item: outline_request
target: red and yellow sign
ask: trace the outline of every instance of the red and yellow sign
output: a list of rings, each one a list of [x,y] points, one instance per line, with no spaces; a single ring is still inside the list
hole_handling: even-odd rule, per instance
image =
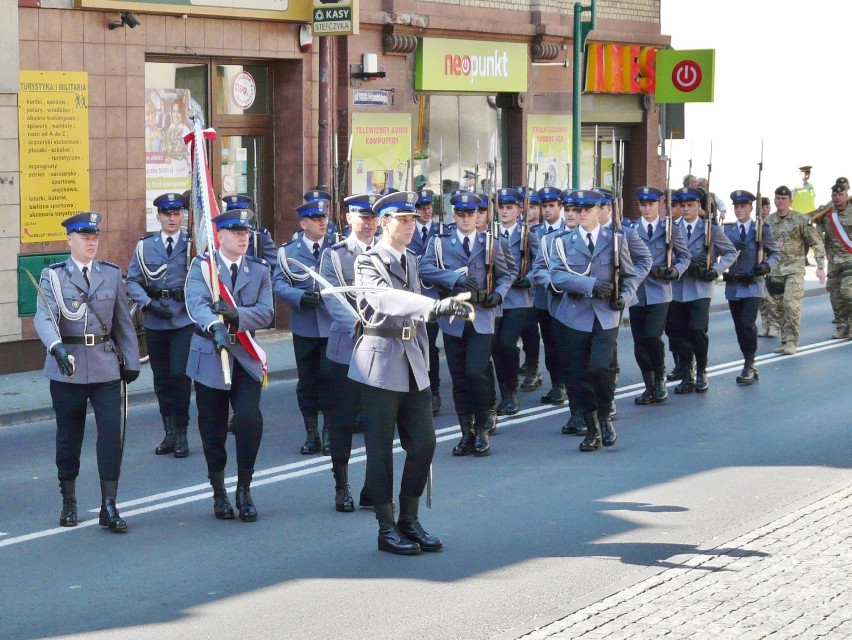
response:
[[[630,94],[655,94],[657,49],[636,45],[591,43],[587,45],[586,60],[586,79],[584,92],[589,93]]]

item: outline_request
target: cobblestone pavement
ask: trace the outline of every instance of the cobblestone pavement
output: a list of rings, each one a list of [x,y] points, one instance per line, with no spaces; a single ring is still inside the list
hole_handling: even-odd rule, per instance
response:
[[[674,639],[726,639],[749,640],[761,638],[806,640],[813,638],[852,639],[852,489],[850,485],[713,549],[690,557],[685,561],[523,636],[523,640],[564,639],[603,640],[659,638]]]

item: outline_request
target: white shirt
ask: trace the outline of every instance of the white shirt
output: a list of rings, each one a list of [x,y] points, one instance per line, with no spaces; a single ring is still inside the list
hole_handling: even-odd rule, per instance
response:
[[[591,240],[594,245],[597,245],[597,241],[600,233],[601,225],[597,225],[593,230],[587,230],[582,227],[578,227],[578,231],[582,234],[582,237],[586,245],[588,245],[589,238],[589,234],[591,234]]]
[[[510,239],[513,235],[517,226],[517,222],[511,226],[512,227],[506,228],[501,226],[500,233],[501,236],[505,237],[505,236],[508,231],[508,235]]]
[[[475,230],[468,235],[463,234],[457,227],[456,232],[459,239],[463,244],[465,236],[469,238],[470,249],[473,249],[476,238],[477,231]]]
[[[176,248],[180,235],[180,231],[179,231],[172,235],[167,234],[163,231],[161,231],[161,240],[163,243],[164,247],[168,247],[167,240],[168,238],[172,238],[173,244],[173,248]]]

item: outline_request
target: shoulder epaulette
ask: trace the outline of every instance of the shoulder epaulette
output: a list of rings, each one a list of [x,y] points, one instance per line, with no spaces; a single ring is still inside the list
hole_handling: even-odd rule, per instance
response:
[[[406,252],[409,253],[414,256],[415,256],[419,255],[407,247],[406,248]]]
[[[155,237],[156,233],[154,232],[153,232],[139,238],[140,242],[142,240],[146,240],[146,239]]]
[[[346,241],[341,241],[329,247],[330,249],[335,250],[343,248],[348,248]]]
[[[298,240],[302,239],[298,237],[282,244],[280,248],[284,248],[292,244]]]
[[[269,264],[264,258],[256,256],[248,255],[243,256],[250,261],[255,262],[261,264],[265,266],[268,266]]]
[[[58,262],[50,264],[48,268],[55,269],[60,269],[64,267],[65,266],[65,262]]]
[[[107,266],[120,270],[120,266],[116,264],[111,262],[100,260],[99,259],[99,263],[103,265]]]

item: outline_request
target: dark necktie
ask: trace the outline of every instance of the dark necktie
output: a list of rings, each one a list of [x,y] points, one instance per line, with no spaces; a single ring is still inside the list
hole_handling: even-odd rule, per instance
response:
[[[83,266],[81,271],[84,279],[88,288],[89,284],[90,286],[90,282],[88,276],[88,272],[89,270],[87,266]]]
[[[404,254],[400,259],[400,265],[403,272],[407,277],[407,262],[406,257]]]
[[[746,239],[746,233],[744,224],[740,224],[740,241],[745,243]]]
[[[647,234],[649,239],[652,237],[653,233],[653,225],[649,223],[647,227]]]
[[[549,233],[553,231],[553,227],[549,225],[548,224],[547,231]]]
[[[469,257],[471,253],[470,246],[470,242],[468,237],[466,236],[464,239],[462,244],[464,252]]]
[[[508,230],[504,230],[503,235],[503,237],[507,239],[508,241],[509,236],[509,232]]]
[[[687,225],[687,240],[688,242],[691,238],[692,229],[692,225],[690,224],[691,225]]]
[[[428,233],[427,229],[424,225],[422,228],[421,238],[422,236],[422,241],[425,245],[427,238]]]
[[[231,277],[232,288],[234,288],[236,283],[238,268],[236,263],[232,263],[230,267]]]
[[[318,259],[319,255],[319,243],[314,242],[313,246],[313,250],[312,252],[315,259]]]
[[[173,239],[170,237],[167,238],[167,242],[166,251],[168,256],[171,256],[173,251]]]
[[[594,248],[595,246],[592,240],[592,235],[589,231],[589,233],[587,233],[587,241],[589,252],[592,253],[594,252]]]

